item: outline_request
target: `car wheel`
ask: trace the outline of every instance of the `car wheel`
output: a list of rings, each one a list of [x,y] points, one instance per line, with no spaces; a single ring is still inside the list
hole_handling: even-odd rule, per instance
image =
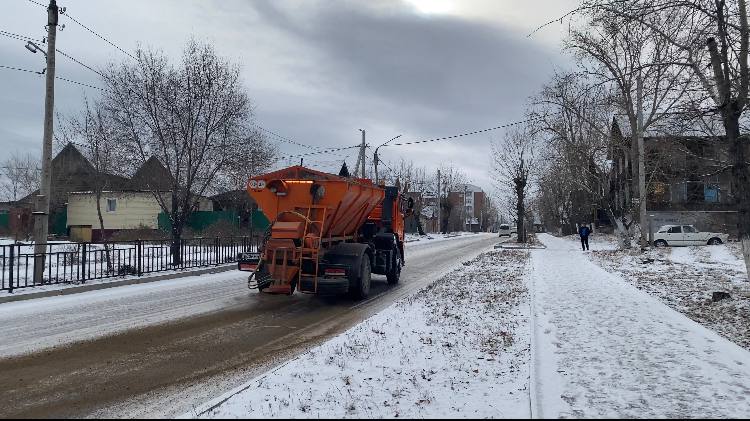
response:
[[[668,245],[668,243],[664,240],[656,240],[654,243],[655,247],[667,247]]]
[[[711,238],[708,242],[708,245],[720,245],[722,244],[722,240],[718,238],[714,237],[715,238]]]

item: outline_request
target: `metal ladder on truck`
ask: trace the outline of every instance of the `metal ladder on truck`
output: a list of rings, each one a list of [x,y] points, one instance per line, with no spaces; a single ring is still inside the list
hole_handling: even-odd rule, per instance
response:
[[[313,294],[317,294],[319,262],[319,258],[324,224],[327,210],[327,206],[311,205],[307,208],[304,231],[300,251],[299,283],[298,288],[301,293]],[[302,277],[312,277],[313,281],[313,286],[312,290],[304,290],[302,282]],[[312,261],[313,273],[308,273],[304,272],[304,261]],[[317,216],[312,214],[317,212]]]

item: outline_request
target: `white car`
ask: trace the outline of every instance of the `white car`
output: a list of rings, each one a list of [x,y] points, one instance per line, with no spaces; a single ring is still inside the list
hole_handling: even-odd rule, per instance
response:
[[[514,234],[517,234],[517,231],[515,227],[511,228],[510,225],[506,224],[501,224],[499,227],[499,237],[506,236],[510,237]]]
[[[713,245],[718,245],[728,241],[728,234],[711,232],[704,232],[698,231],[693,225],[663,225],[654,235],[654,243],[655,247],[674,246]]]

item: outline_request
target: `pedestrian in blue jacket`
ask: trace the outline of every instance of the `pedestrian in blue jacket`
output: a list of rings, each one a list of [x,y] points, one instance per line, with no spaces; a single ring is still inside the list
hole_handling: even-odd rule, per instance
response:
[[[590,228],[584,223],[580,225],[579,232],[578,232],[580,237],[583,251],[585,251],[589,250],[589,247],[588,238],[591,232]]]

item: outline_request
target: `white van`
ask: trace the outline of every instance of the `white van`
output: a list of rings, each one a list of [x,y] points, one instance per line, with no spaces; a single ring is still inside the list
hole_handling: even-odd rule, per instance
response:
[[[499,237],[507,236],[510,237],[515,234],[517,234],[517,231],[515,227],[510,228],[512,227],[510,225],[506,224],[501,224],[499,228]]]

